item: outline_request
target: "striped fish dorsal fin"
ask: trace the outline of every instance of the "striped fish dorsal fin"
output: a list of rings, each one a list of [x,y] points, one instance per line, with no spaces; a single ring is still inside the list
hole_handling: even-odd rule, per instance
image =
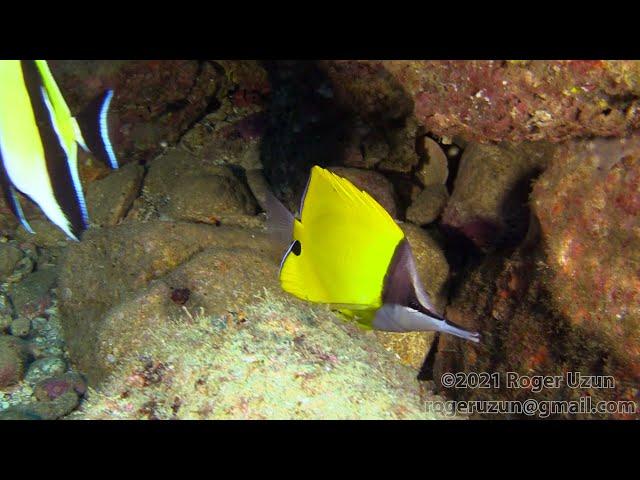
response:
[[[60,134],[61,142],[63,144],[65,151],[70,152],[72,144],[76,141],[76,137],[73,118],[70,110],[45,60],[35,60],[34,62],[40,75],[41,81],[41,87],[45,92],[54,113],[55,121],[58,130]]]

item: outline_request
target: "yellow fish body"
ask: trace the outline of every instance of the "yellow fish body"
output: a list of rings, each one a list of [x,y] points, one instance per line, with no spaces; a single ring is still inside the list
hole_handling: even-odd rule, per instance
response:
[[[419,280],[412,252],[403,232],[386,210],[367,193],[359,189],[346,179],[320,167],[314,165],[302,202],[299,219],[294,218],[272,195],[267,200],[267,212],[270,229],[276,233],[288,235],[290,244],[281,262],[279,277],[283,289],[299,298],[312,302],[330,304],[366,327],[390,331],[416,331],[433,330],[446,332],[475,342],[479,342],[479,335],[452,324],[437,313]]]
[[[117,168],[117,162],[107,135],[106,116],[113,92],[108,90],[103,98],[76,119],[71,113],[45,60],[0,60],[0,183],[9,206],[28,232],[32,230],[23,214],[16,192],[21,192],[37,203],[48,218],[63,230],[68,237],[77,240],[89,222],[77,167],[77,147],[90,148],[95,155],[106,160],[112,168]]]

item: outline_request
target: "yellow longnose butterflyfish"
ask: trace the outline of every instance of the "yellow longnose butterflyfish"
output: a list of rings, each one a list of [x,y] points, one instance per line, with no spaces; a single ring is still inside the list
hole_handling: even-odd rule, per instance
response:
[[[117,169],[118,165],[108,134],[107,113],[114,91],[109,90],[92,102],[76,118],[72,115],[45,60],[0,60],[0,183],[8,205],[27,231],[33,232],[22,211],[17,192],[24,194],[39,205],[45,215],[72,239],[77,240],[88,225],[88,216],[77,166],[77,145],[89,151],[112,167]]]
[[[452,323],[439,314],[426,293],[419,278],[414,257],[408,241],[403,232],[386,210],[367,193],[359,189],[346,179],[318,166],[313,166],[303,198],[299,218],[295,218],[272,193],[267,194],[266,204],[269,230],[290,245],[281,261],[279,277],[283,289],[301,299],[311,302],[329,304],[346,316],[355,319],[365,327],[394,332],[435,331],[451,334],[476,343],[480,341],[479,333],[469,331]]]

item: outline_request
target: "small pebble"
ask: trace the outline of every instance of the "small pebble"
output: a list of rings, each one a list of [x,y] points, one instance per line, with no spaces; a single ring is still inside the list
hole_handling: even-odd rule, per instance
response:
[[[59,358],[53,357],[46,357],[35,361],[31,364],[25,376],[26,381],[31,384],[35,384],[45,379],[61,375],[65,372],[67,367],[65,361]]]
[[[22,317],[13,321],[10,326],[10,331],[11,335],[24,338],[28,336],[30,332],[31,328],[31,324],[30,319]]]
[[[2,388],[17,383],[23,378],[24,374],[25,365],[30,358],[27,342],[19,338],[7,335],[0,335],[0,388]]]
[[[53,400],[66,393],[72,391],[81,396],[86,393],[86,382],[82,376],[74,372],[69,372],[65,374],[40,381],[35,387],[34,394],[39,401],[46,401]]]
[[[447,151],[447,156],[450,158],[454,158],[460,154],[460,149],[458,146],[454,145],[450,146]]]
[[[448,200],[448,193],[444,185],[437,184],[428,186],[418,195],[407,210],[406,215],[407,220],[419,226],[428,224],[436,220],[440,215],[444,209]]]

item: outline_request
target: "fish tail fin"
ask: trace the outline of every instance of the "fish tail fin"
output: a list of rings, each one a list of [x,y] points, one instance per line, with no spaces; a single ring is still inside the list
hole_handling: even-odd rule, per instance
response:
[[[107,90],[93,99],[75,119],[76,140],[83,149],[90,152],[97,158],[104,162],[113,169],[118,169],[118,162],[109,136],[108,121],[108,110],[114,94],[114,90]]]

